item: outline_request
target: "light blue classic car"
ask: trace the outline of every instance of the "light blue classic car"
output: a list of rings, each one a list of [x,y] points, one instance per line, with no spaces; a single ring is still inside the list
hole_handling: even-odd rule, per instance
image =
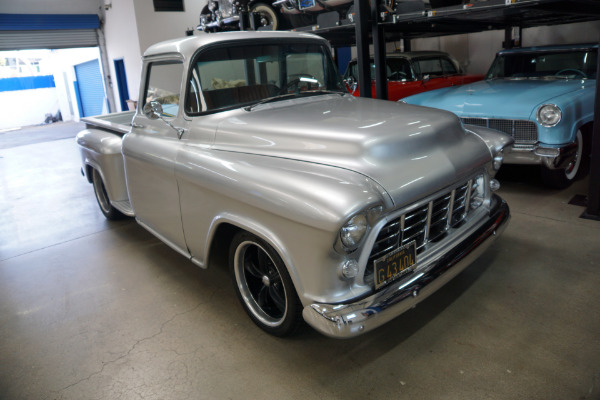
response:
[[[523,48],[499,51],[484,81],[432,91],[404,98],[402,102],[448,110],[458,115],[465,124],[484,126],[510,134],[516,140],[511,153],[507,154],[504,162],[510,164],[538,164],[542,166],[542,179],[548,187],[563,188],[587,172],[592,130],[598,48],[598,44]]]

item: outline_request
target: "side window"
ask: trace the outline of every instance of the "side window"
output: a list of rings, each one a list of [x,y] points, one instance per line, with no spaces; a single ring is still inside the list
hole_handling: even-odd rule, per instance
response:
[[[453,74],[457,74],[458,72],[457,68],[454,63],[452,63],[450,59],[442,58],[440,59],[444,75],[448,75]]]
[[[163,111],[163,117],[176,117],[179,107],[179,95],[183,70],[183,63],[177,63],[153,63],[149,65],[146,89],[144,96],[144,104],[150,101],[156,101],[162,105]]]
[[[420,72],[423,76],[425,75],[438,76],[443,75],[442,65],[439,58],[427,58],[425,59],[420,59],[415,63],[419,65]]]

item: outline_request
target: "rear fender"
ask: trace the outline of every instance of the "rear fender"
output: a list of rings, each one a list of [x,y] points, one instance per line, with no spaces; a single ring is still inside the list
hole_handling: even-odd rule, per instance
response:
[[[128,200],[127,189],[125,179],[123,159],[121,151],[122,140],[120,136],[104,130],[96,129],[87,129],[78,133],[76,140],[79,146],[82,159],[83,168],[87,178],[91,182],[91,168],[96,169],[100,174],[111,202]]]

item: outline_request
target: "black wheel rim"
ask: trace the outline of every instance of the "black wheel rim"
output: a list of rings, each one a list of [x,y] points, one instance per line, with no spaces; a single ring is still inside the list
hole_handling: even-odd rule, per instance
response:
[[[287,315],[287,299],[284,285],[278,267],[266,251],[255,242],[248,241],[240,244],[236,251],[234,268],[237,284],[244,301],[249,310],[259,321],[267,326],[275,327],[281,324]]]

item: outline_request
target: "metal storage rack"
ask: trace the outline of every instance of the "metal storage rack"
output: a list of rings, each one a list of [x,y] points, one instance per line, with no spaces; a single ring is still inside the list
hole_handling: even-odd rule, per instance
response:
[[[354,21],[341,21],[330,15],[321,17],[317,26],[308,27],[298,30],[308,30],[329,40],[333,47],[357,45],[359,91],[363,97],[371,97],[371,80],[369,68],[369,43],[373,42],[375,66],[376,98],[387,99],[387,87],[385,73],[385,42],[404,40],[410,49],[410,39],[480,32],[491,30],[505,30],[504,48],[513,47],[512,32],[514,28],[521,30],[525,28],[593,21],[600,21],[600,0],[476,0],[446,7],[432,8],[421,0],[400,0],[395,2],[395,13],[385,8],[381,0],[354,0]],[[597,80],[589,192],[587,198],[587,208],[581,218],[600,220],[600,80]],[[600,77],[600,59],[597,73]]]

